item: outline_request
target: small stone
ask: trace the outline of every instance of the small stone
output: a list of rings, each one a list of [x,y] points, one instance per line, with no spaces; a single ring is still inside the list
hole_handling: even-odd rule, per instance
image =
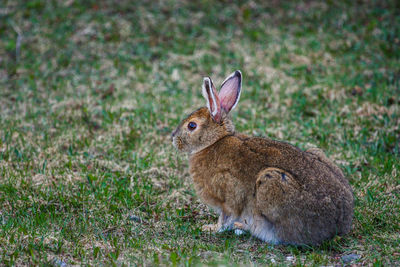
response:
[[[350,255],[345,255],[341,257],[341,260],[345,263],[349,263],[356,260],[360,258],[362,256],[355,254],[348,254]]]
[[[292,256],[287,256],[286,259],[286,261],[292,262],[296,259]]]
[[[53,264],[58,267],[67,267],[68,265],[68,264],[61,260],[57,258],[54,258],[53,260]]]
[[[128,218],[128,220],[133,221],[137,223],[142,223],[142,219],[139,217],[135,215],[129,215]]]

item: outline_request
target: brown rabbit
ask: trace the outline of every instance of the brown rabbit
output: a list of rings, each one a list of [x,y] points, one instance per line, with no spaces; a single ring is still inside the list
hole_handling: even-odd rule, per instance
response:
[[[353,214],[353,195],[350,185],[341,170],[325,156],[322,150],[316,148],[305,151],[287,143],[264,138],[248,136],[235,132],[234,126],[228,114],[238,103],[241,91],[242,76],[240,71],[236,71],[224,81],[218,94],[210,78],[204,78],[203,95],[207,102],[207,106],[196,110],[183,120],[172,134],[173,142],[176,149],[190,153],[190,171],[197,193],[204,202],[219,211],[220,215],[217,225],[206,225],[202,229],[219,231],[234,229],[246,230],[262,240],[275,244],[293,244],[297,245],[310,244],[314,245],[338,235],[344,235],[350,231]]]

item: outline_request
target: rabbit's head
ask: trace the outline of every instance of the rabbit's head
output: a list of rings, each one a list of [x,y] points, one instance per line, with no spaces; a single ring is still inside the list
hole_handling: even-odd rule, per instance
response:
[[[239,100],[241,91],[242,77],[241,72],[237,70],[225,79],[221,86],[220,93],[217,92],[210,77],[205,77],[203,82],[202,93],[206,100],[207,106],[198,109],[193,112],[184,119],[172,134],[173,145],[179,150],[190,153],[195,153],[213,144],[225,136],[234,134],[234,127],[228,116],[229,112],[236,106]]]

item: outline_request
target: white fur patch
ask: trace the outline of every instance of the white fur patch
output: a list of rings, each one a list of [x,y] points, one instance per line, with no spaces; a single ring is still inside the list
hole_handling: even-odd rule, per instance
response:
[[[243,230],[239,229],[235,229],[234,231],[235,235],[238,235],[239,236],[244,234],[245,232]]]
[[[262,217],[254,217],[254,215],[250,214],[242,214],[242,215],[240,219],[243,224],[244,221],[244,230],[249,230],[252,235],[260,239],[265,242],[272,244],[277,244],[281,243],[280,241],[276,236],[275,231],[272,225]]]

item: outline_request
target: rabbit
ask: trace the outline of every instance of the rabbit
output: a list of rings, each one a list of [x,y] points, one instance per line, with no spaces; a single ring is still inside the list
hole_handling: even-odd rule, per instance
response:
[[[218,224],[204,225],[202,229],[219,232],[227,230],[248,231],[255,237],[272,244],[295,245],[317,245],[338,235],[345,235],[351,230],[354,203],[352,190],[341,169],[328,159],[322,150],[315,148],[304,151],[288,143],[260,137],[252,137],[236,132],[229,114],[237,105],[241,94],[242,74],[238,69],[224,80],[218,93],[210,77],[204,77],[202,92],[207,105],[194,111],[183,120],[172,134],[172,143],[178,150],[189,153],[189,167],[195,190],[201,200],[219,213]]]

